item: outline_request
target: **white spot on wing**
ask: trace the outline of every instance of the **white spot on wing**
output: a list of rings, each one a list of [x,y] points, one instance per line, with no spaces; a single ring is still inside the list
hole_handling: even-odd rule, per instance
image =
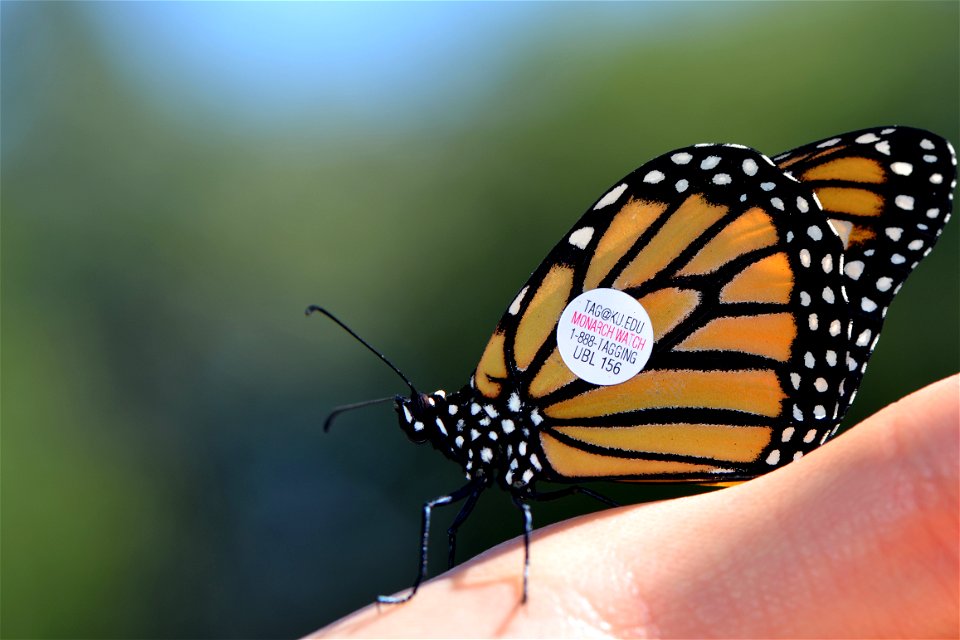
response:
[[[569,239],[570,244],[584,250],[592,238],[594,233],[594,227],[583,227],[570,234]]]
[[[914,206],[914,198],[910,196],[904,195],[899,195],[895,197],[895,204],[900,208],[908,211],[913,210]]]
[[[706,170],[713,169],[719,164],[720,160],[720,156],[708,156],[701,162],[700,167],[701,169]]]
[[[627,183],[623,183],[612,189],[600,199],[594,207],[594,211],[615,203],[628,187]]]
[[[713,176],[712,182],[717,185],[726,185],[731,183],[731,178],[728,174],[720,173]]]
[[[508,312],[511,315],[516,315],[519,313],[522,302],[524,297],[529,289],[529,285],[523,288],[517,295],[509,307]]]
[[[854,280],[858,280],[862,273],[864,268],[864,262],[855,260],[848,262],[844,265],[844,273],[850,278]]]
[[[658,170],[654,170],[647,173],[643,178],[643,182],[651,184],[655,184],[660,182],[665,179],[665,174]]]
[[[893,162],[890,166],[893,172],[899,175],[905,176],[909,176],[912,172],[913,168],[912,164],[905,162]]]

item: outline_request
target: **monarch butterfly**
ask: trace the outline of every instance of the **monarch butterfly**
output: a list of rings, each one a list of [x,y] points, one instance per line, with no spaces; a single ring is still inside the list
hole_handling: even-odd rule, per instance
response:
[[[525,552],[522,599],[526,601],[531,523],[530,502],[579,492],[609,503],[604,497],[576,484],[548,493],[536,491],[538,481],[573,483],[589,480],[662,481],[720,484],[746,480],[796,460],[833,436],[853,400],[892,299],[921,258],[929,254],[949,217],[956,180],[956,157],[949,141],[923,130],[891,126],[855,131],[810,144],[772,158],[738,144],[701,144],[672,151],[645,164],[606,191],[555,246],[508,305],[467,385],[453,393],[420,393],[396,367],[329,312],[313,305],[306,311],[326,314],[394,369],[408,385],[412,394],[336,408],[325,425],[341,411],[393,399],[402,429],[414,443],[428,442],[464,469],[466,485],[423,504],[418,576],[405,596],[379,596],[380,603],[409,601],[425,577],[432,508],[464,501],[450,528],[450,561],[453,565],[456,533],[485,489],[496,484],[508,492],[523,515]]]

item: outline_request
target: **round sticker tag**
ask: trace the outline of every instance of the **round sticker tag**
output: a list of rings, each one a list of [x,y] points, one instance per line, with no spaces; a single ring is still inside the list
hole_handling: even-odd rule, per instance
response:
[[[567,367],[583,380],[598,385],[616,385],[628,380],[641,371],[649,359],[654,342],[652,325],[649,316],[641,304],[631,296],[619,290],[607,288],[598,288],[580,294],[565,307],[557,326],[557,341],[560,354]]]

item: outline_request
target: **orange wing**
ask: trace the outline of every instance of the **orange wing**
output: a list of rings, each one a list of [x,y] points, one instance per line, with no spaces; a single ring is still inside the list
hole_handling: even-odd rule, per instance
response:
[[[823,260],[839,261],[842,245],[825,220],[803,215],[816,206],[811,194],[753,150],[724,144],[686,148],[652,161],[620,182],[595,204],[554,249],[513,301],[488,345],[475,374],[475,386],[486,398],[498,399],[504,387],[521,389],[521,396],[540,409],[539,444],[556,478],[677,478],[746,477],[786,461],[810,448],[809,430],[823,431],[837,410],[837,392],[844,375],[839,367],[816,371],[832,391],[818,399],[797,393],[795,379],[813,374],[803,364],[810,349],[844,351],[845,336],[828,332],[815,336],[808,316],[819,313],[846,326],[845,304],[830,305],[813,287],[833,286],[841,299],[840,274],[821,272]],[[624,291],[640,302],[651,317],[656,342],[646,369],[628,381],[614,386],[596,386],[577,377],[560,357],[555,336],[557,322],[566,305],[577,295],[600,287]],[[813,241],[808,229],[819,229],[819,240]]]

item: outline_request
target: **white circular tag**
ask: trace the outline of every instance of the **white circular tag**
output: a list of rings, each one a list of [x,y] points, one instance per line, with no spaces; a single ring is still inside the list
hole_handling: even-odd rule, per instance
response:
[[[631,296],[619,290],[607,288],[599,288],[582,293],[568,304],[561,315],[556,331],[559,352],[566,366],[581,379],[597,385],[613,385],[625,382],[641,371],[649,359],[654,342],[652,325],[649,316],[641,304]]]

